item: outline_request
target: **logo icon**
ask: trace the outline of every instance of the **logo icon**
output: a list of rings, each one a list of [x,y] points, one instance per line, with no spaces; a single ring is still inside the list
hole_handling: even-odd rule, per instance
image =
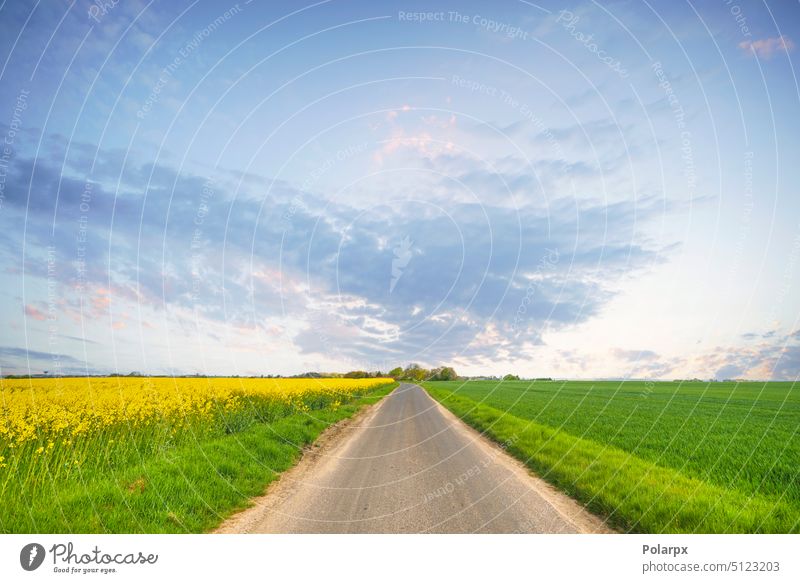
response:
[[[35,543],[29,543],[23,547],[20,553],[20,563],[23,569],[27,571],[33,571],[40,567],[45,558],[45,549],[41,544]]]
[[[413,254],[412,247],[413,243],[407,235],[393,250],[394,255],[391,267],[391,276],[389,292],[391,294],[411,259]]]

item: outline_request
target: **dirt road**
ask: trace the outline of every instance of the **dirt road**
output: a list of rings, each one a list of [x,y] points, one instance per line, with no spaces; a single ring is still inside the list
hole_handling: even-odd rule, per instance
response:
[[[253,507],[236,515],[224,523],[217,532],[298,533],[410,533],[427,532],[450,533],[552,533],[609,532],[603,523],[577,503],[529,473],[522,465],[443,408],[417,385],[403,384],[374,407],[323,438],[321,447],[303,458],[298,466],[283,475]]]

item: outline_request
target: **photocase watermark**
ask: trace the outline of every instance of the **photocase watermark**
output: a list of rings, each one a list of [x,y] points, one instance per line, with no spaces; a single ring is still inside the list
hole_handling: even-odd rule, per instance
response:
[[[443,11],[412,12],[404,11],[398,11],[398,20],[402,22],[414,22],[418,23],[429,22],[443,22],[448,20],[445,12]]]
[[[685,112],[660,62],[654,62],[651,66],[656,75],[659,87],[663,90],[673,113],[676,125],[680,133],[680,149],[684,167],[683,173],[687,184],[687,191],[690,199],[694,197],[697,185],[697,180],[695,164],[693,156],[692,139],[692,134],[686,125],[686,117]]]
[[[616,73],[623,79],[629,77],[629,72],[624,68],[619,60],[612,56],[608,55],[604,49],[600,48],[594,38],[594,34],[585,34],[576,27],[581,18],[566,10],[561,10],[556,20],[574,39],[580,43],[590,52],[596,55],[599,61],[605,64],[608,68]]]
[[[144,120],[160,98],[160,94],[181,66],[191,54],[195,52],[205,40],[226,22],[243,10],[239,3],[237,3],[202,29],[195,32],[190,41],[180,48],[177,54],[169,64],[162,69],[156,82],[136,115],[140,120]]]
[[[491,33],[503,35],[510,39],[515,39],[528,40],[530,37],[529,32],[525,31],[520,27],[504,22],[495,20],[484,16],[480,14],[465,14],[457,12],[448,12],[449,21],[464,24],[470,24],[486,30]]]
[[[455,11],[438,11],[418,12],[398,11],[398,21],[418,23],[436,22],[461,24],[474,26],[495,34],[500,34],[512,40],[518,39],[527,40],[532,37],[529,32],[524,30],[520,27],[506,22],[495,20],[477,13],[468,14]]]
[[[480,475],[482,471],[488,464],[485,460],[483,463],[477,463],[465,471],[452,481],[448,481],[443,485],[425,494],[422,501],[426,503],[438,498],[451,494],[455,491],[456,487],[460,487],[467,483],[472,478]]]
[[[745,15],[741,7],[732,0],[724,0],[729,9],[730,13],[734,18],[739,28],[741,34],[745,37],[751,37],[752,35]]]
[[[504,92],[497,87],[476,80],[463,78],[458,75],[453,75],[450,82],[457,87],[468,90],[472,93],[477,93],[487,95],[491,97],[497,98],[501,97]]]
[[[520,100],[504,89],[472,79],[464,78],[454,74],[451,79],[451,84],[459,88],[467,90],[473,93],[480,93],[497,99],[506,106],[516,112],[524,119],[531,123],[537,130],[536,136],[542,136],[554,153],[554,157],[562,168],[566,170],[567,162],[563,148],[553,133],[551,128],[541,119],[527,103]]]
[[[281,217],[281,222],[285,231],[290,227],[295,214],[299,211],[308,212],[308,207],[304,201],[298,196],[294,196],[290,202],[288,207]]]
[[[190,264],[192,285],[191,290],[191,299],[195,307],[199,299],[200,290],[202,279],[201,267],[204,257],[203,252],[205,245],[203,226],[210,209],[209,204],[214,195],[214,182],[213,178],[208,178],[204,183],[202,187],[196,212],[193,221],[194,227],[190,243],[190,249],[191,253]]]
[[[389,294],[393,292],[396,286],[413,256],[413,242],[407,234],[393,249],[393,258],[391,264],[391,276],[389,286]]]
[[[452,480],[450,480],[433,490],[426,493],[423,497],[423,503],[427,503],[432,501],[454,493],[456,489],[462,487],[471,480],[478,476],[496,462],[497,458],[504,454],[505,450],[512,446],[520,438],[515,434],[500,444],[498,449],[492,449],[491,454],[465,470]]]
[[[120,2],[120,0],[95,0],[88,10],[88,17],[90,18],[99,24],[102,18],[111,12]]]
[[[540,259],[533,275],[529,278],[525,293],[518,307],[513,321],[511,327],[512,332],[516,334],[520,332],[520,326],[524,319],[528,311],[528,307],[531,303],[545,278],[546,273],[554,270],[560,260],[560,255],[558,249],[552,249],[546,248],[545,253]]]
[[[308,173],[301,184],[301,190],[308,191],[325,175],[338,164],[364,152],[369,146],[368,142],[361,143],[347,146],[336,151],[335,154],[325,159],[321,164],[317,166]]]
[[[728,278],[729,285],[733,283],[734,278],[736,277],[741,266],[742,257],[751,228],[753,211],[755,207],[753,193],[753,164],[754,152],[749,150],[744,153],[743,162],[743,177],[744,181],[742,214],[738,236],[735,244],[733,248],[733,260],[729,271]]]
[[[58,319],[58,300],[60,296],[58,288],[58,284],[56,268],[56,247],[50,244],[46,249],[46,264],[47,282],[46,284],[47,294],[48,343],[51,348],[52,372],[57,376],[62,375],[62,369],[61,356],[58,350],[54,349],[58,343],[59,332]]]
[[[29,90],[25,89],[21,89],[17,97],[10,122],[2,143],[2,150],[0,150],[0,211],[4,208],[5,199],[6,181],[11,160],[13,156],[16,136],[20,129],[22,124],[22,115],[28,106],[28,98],[30,94]]]
[[[312,169],[305,177],[299,187],[302,192],[309,192],[320,179],[327,174],[338,164],[364,152],[369,148],[369,142],[363,142],[358,144],[349,145],[336,151],[333,155],[328,157],[320,164]],[[281,222],[284,230],[290,229],[295,214],[300,211],[308,213],[309,207],[298,195],[292,198],[288,207],[281,217]]]
[[[655,388],[655,383],[652,381],[646,381],[643,386],[643,390],[639,393],[639,398],[644,399],[649,398],[652,394]]]
[[[86,258],[88,238],[89,213],[91,209],[92,196],[94,188],[92,182],[86,180],[83,191],[79,200],[79,209],[78,226],[76,240],[76,260],[75,264],[76,274],[76,290],[79,294],[83,292],[86,284],[87,268]]]
[[[392,251],[391,270],[389,284],[389,294],[391,295],[400,280],[403,276],[414,254],[414,241],[407,235],[396,243]],[[376,340],[381,344],[385,344],[395,342],[399,340],[401,335],[401,328],[396,325],[391,325],[383,330]]]

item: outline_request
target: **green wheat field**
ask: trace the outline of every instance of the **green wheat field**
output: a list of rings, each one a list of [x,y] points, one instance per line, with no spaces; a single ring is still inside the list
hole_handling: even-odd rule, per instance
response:
[[[423,383],[431,395],[469,424],[499,442],[534,471],[625,532],[712,533],[800,533],[800,387],[790,382],[703,382],[455,381]]]

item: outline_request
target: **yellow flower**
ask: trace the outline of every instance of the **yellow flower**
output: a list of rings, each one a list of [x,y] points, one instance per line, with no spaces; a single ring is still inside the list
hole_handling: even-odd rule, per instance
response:
[[[278,408],[290,407],[301,413],[320,407],[337,408],[354,396],[391,382],[391,379],[271,379],[249,378],[157,378],[89,377],[84,378],[22,379],[4,379],[0,404],[0,452],[7,453],[18,448],[21,455],[54,453],[57,460],[59,449],[67,447],[80,451],[87,439],[100,438],[108,445],[124,445],[135,436],[150,436],[144,431],[150,431],[155,440],[207,427],[218,428],[239,411],[256,412],[255,419]],[[0,464],[6,464],[6,457],[1,457]]]

